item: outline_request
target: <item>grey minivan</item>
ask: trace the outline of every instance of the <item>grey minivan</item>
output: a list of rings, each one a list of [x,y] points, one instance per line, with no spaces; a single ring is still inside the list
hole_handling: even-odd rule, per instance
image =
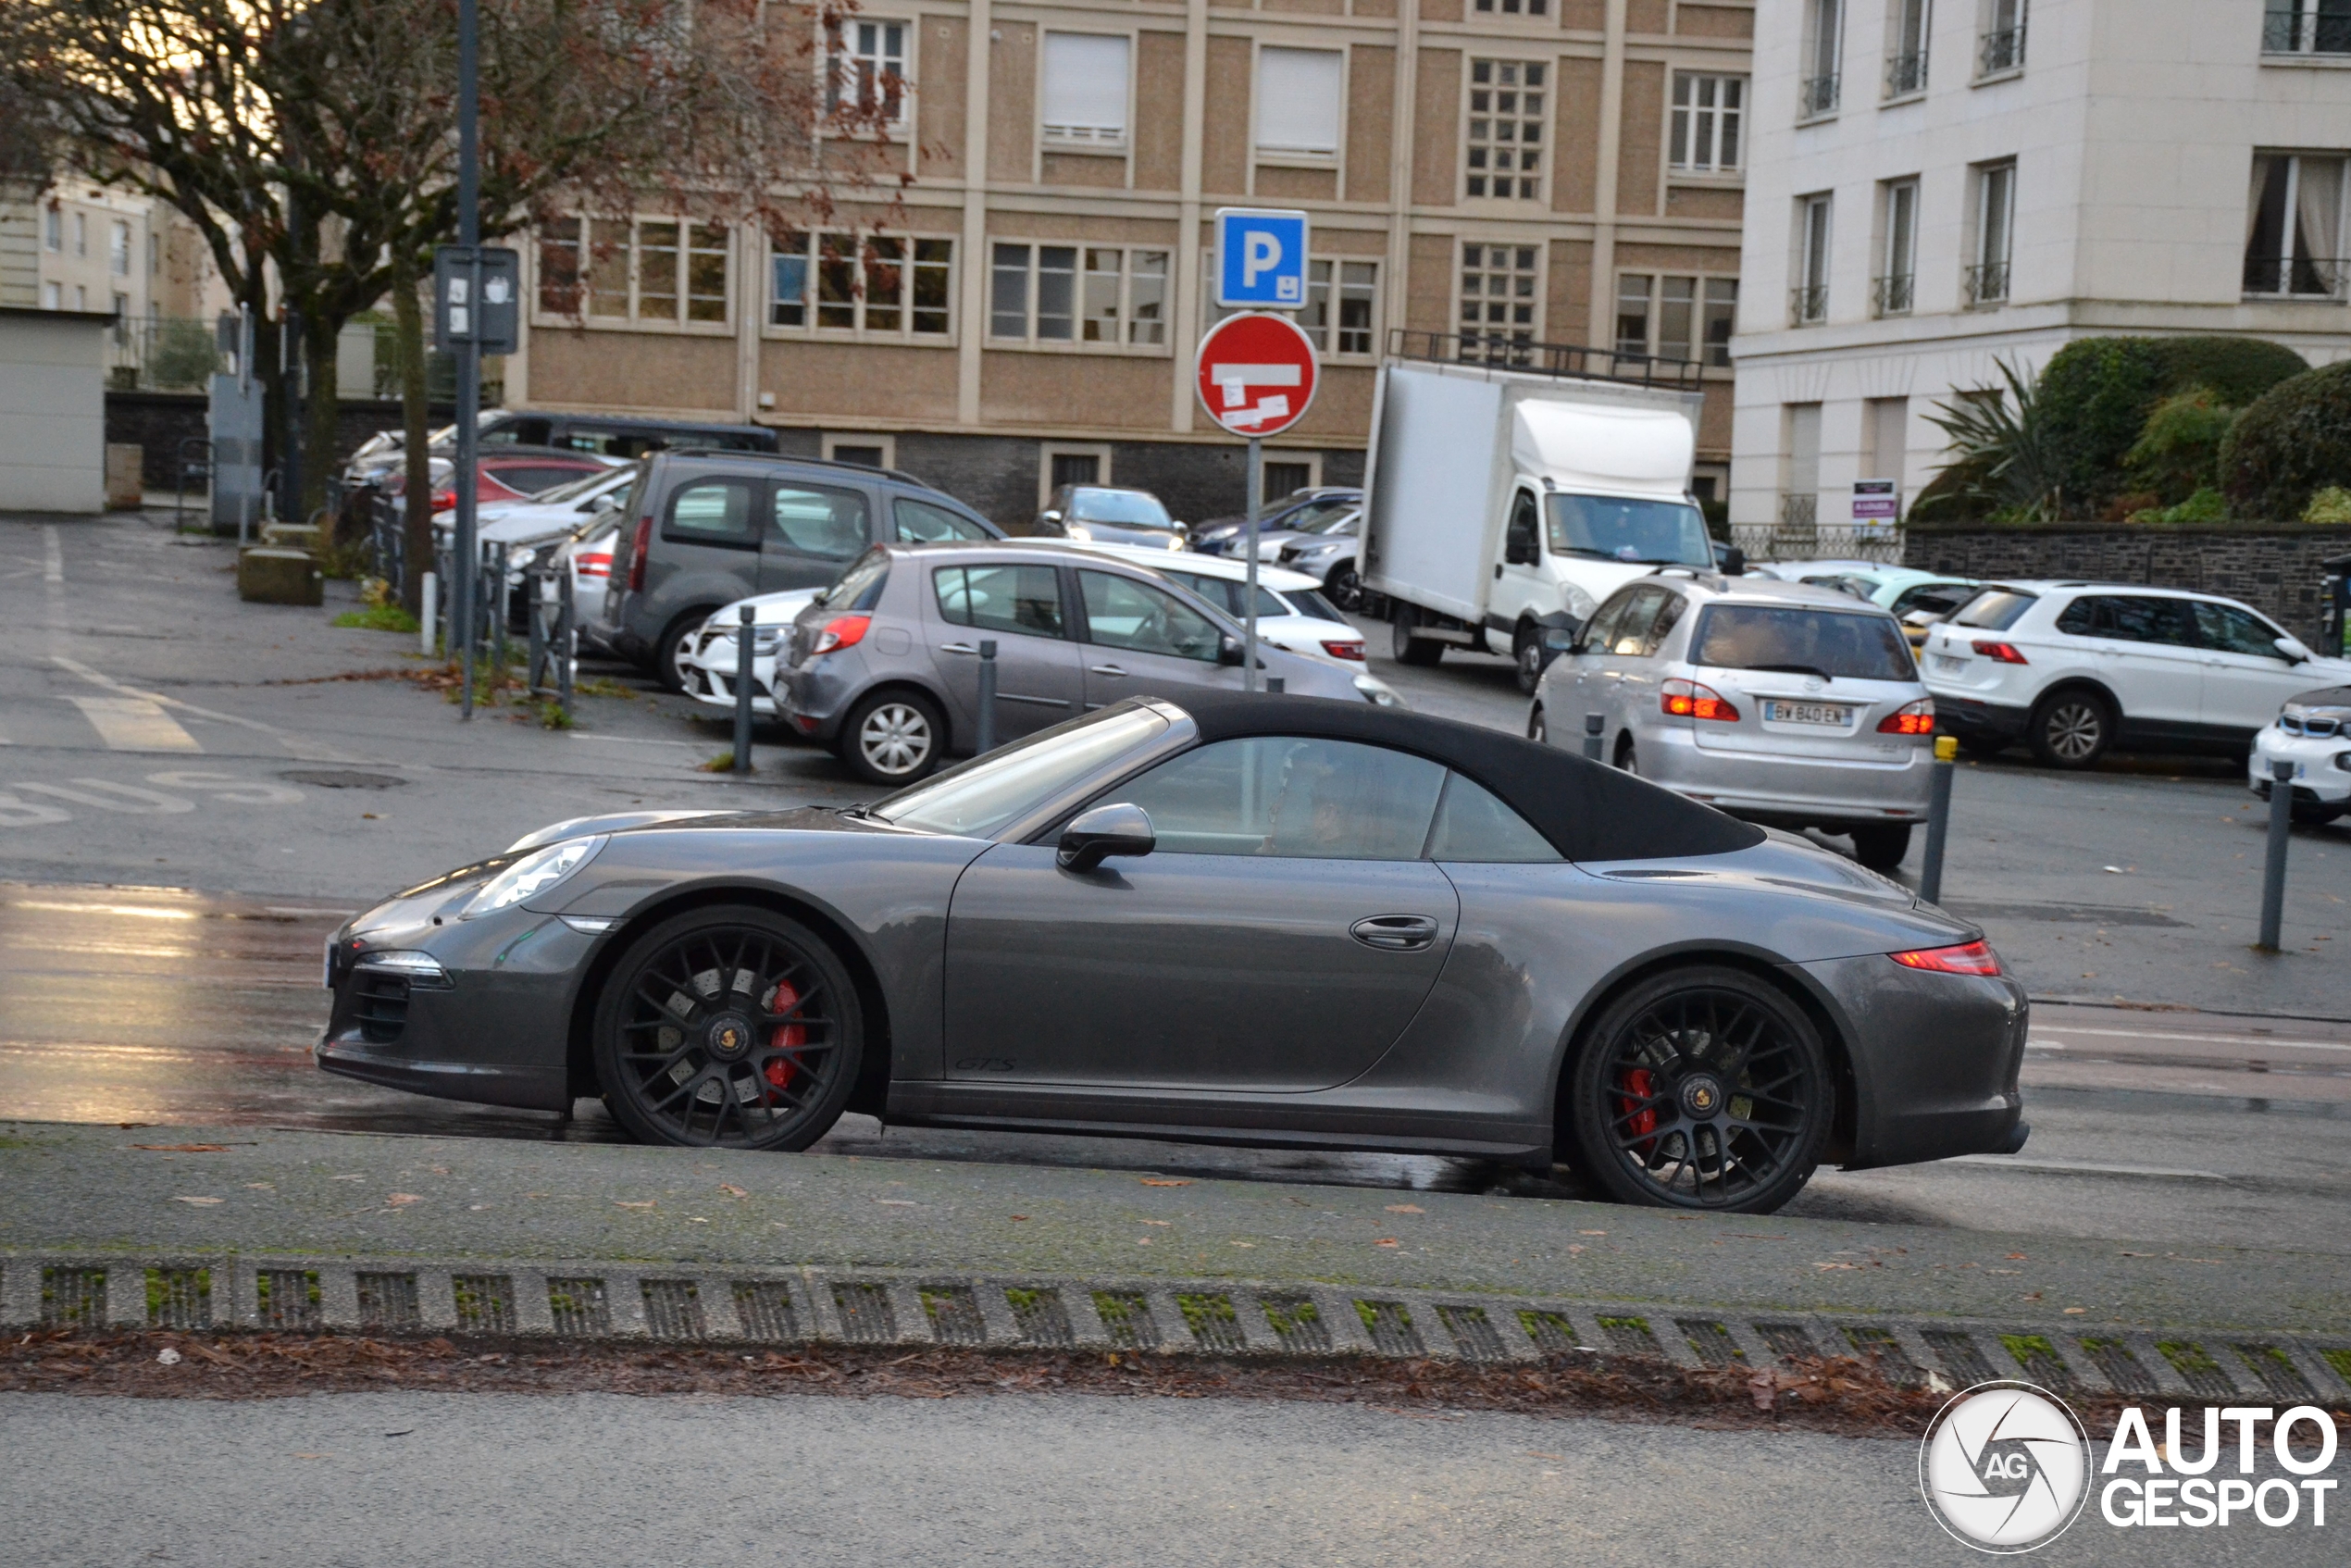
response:
[[[615,560],[601,622],[588,628],[589,639],[643,665],[671,691],[683,691],[687,676],[680,660],[693,636],[713,610],[753,594],[830,586],[871,545],[887,542],[975,541],[1000,539],[1002,531],[964,504],[904,473],[845,463],[729,453],[670,452],[650,455],[622,513],[628,519]]]

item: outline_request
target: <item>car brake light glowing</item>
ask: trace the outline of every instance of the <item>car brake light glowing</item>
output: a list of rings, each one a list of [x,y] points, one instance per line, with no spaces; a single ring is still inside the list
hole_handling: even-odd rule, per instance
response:
[[[1923,699],[1909,703],[1886,716],[1876,727],[1878,733],[1912,736],[1926,736],[1934,733],[1934,711],[1932,700]]]
[[[868,628],[871,617],[865,615],[848,615],[833,617],[819,630],[808,652],[811,657],[855,645],[861,641]]]
[[[1335,658],[1363,663],[1366,659],[1364,641],[1359,640],[1327,640],[1323,641],[1322,645],[1326,653]]]
[[[646,565],[653,520],[651,514],[641,516],[633,535],[628,584],[628,592],[643,591]]]
[[[1730,723],[1739,722],[1740,716],[1737,708],[1707,685],[1678,678],[1669,678],[1661,684],[1661,710],[1668,716]]]
[[[1975,654],[2001,663],[2023,666],[2030,662],[2013,644],[2004,641],[1978,640],[1972,643]]]
[[[1997,977],[2003,973],[1999,959],[1985,940],[1979,940],[1966,944],[1928,950],[1915,950],[1889,954],[1896,963],[1910,968],[1963,976]]]

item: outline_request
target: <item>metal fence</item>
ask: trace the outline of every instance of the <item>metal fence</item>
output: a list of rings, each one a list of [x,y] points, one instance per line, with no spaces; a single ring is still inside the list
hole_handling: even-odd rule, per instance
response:
[[[1858,560],[1887,565],[1900,564],[1903,549],[1903,530],[1899,526],[1887,529],[1784,521],[1778,524],[1733,526],[1731,542],[1751,561]]]
[[[106,349],[109,385],[118,390],[201,392],[206,389],[211,376],[232,368],[231,356],[220,351],[215,324],[203,318],[129,317],[118,319],[108,331]]]

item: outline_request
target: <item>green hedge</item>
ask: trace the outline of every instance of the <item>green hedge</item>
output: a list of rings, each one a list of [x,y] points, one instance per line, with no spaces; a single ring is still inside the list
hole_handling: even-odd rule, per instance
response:
[[[2315,493],[2330,485],[2351,485],[2351,361],[2345,361],[2281,381],[2244,411],[2222,446],[2220,458],[2220,485],[2237,516],[2302,518]]]
[[[2062,457],[2062,482],[2069,509],[2093,515],[2122,493],[2131,482],[2125,461],[2159,403],[2199,387],[2209,387],[2221,408],[2245,408],[2280,382],[2306,372],[2308,366],[2294,350],[2264,340],[2214,335],[2169,338],[2109,337],[2077,340],[2059,351],[2042,373],[2038,392],[2052,440]]]

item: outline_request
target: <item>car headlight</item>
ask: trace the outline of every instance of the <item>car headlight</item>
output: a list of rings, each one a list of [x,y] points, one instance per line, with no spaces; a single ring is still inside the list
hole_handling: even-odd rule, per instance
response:
[[[1563,606],[1569,615],[1579,623],[1588,620],[1598,606],[1593,597],[1576,585],[1570,583],[1563,586]]]
[[[1068,538],[1089,541],[1094,538],[1089,529],[1080,524],[1068,524],[1065,530]]]
[[[459,912],[459,919],[468,919],[515,905],[547,891],[578,871],[591,859],[608,840],[609,836],[601,834],[560,841],[528,853],[491,878]]]
[[[1170,534],[1164,541],[1164,547],[1171,551],[1183,551],[1186,547],[1186,541],[1182,534]]]
[[[1405,706],[1401,698],[1390,688],[1371,676],[1360,675],[1355,678],[1354,684],[1365,700],[1376,705],[1401,708]]]
[[[771,655],[782,639],[786,628],[780,626],[754,628],[753,646],[756,655]]]

